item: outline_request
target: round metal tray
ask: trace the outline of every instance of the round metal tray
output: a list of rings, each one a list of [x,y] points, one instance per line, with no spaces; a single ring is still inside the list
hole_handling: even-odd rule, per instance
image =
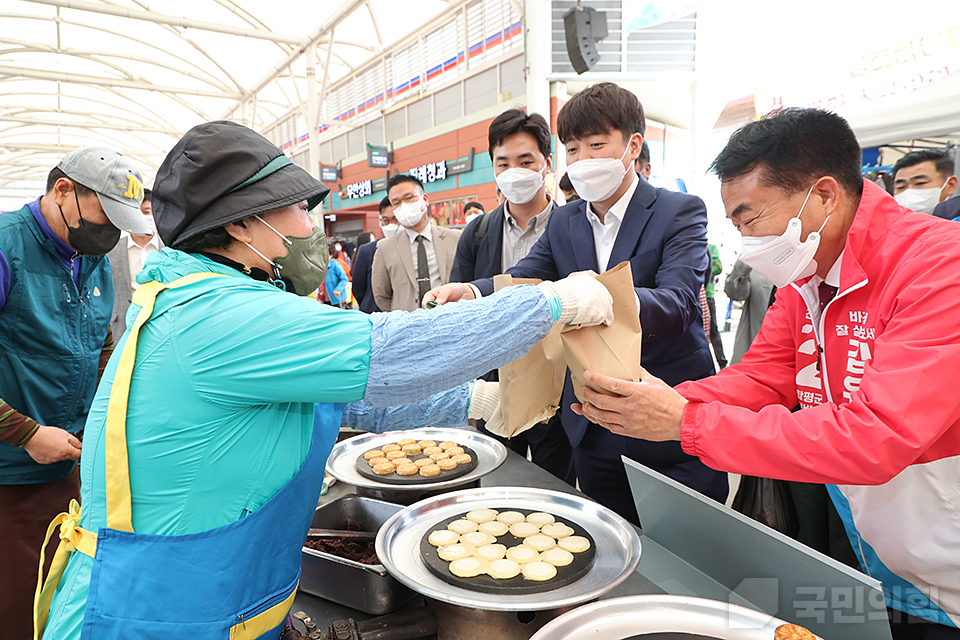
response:
[[[581,606],[551,621],[532,636],[531,640],[580,640],[584,638],[602,638],[606,640],[620,640],[636,637],[640,640],[647,634],[668,634],[673,633],[733,640],[773,640],[776,628],[786,622],[763,613],[735,605],[713,600],[682,596],[658,595],[644,595],[609,599]]]
[[[325,471],[339,481],[355,486],[368,489],[395,491],[430,491],[469,484],[492,472],[504,463],[507,456],[506,447],[493,438],[467,429],[420,428],[415,429],[357,436],[337,443],[328,457]],[[467,474],[448,480],[410,484],[389,484],[364,477],[356,469],[356,458],[371,449],[393,442],[400,438],[429,439],[439,442],[449,440],[465,444],[477,453],[477,466]]]
[[[540,611],[572,606],[597,598],[625,580],[635,571],[640,559],[641,545],[636,531],[626,520],[598,503],[571,494],[539,489],[516,487],[491,487],[451,492],[415,503],[394,515],[381,528],[376,539],[376,551],[386,569],[400,582],[427,597],[454,605],[491,611]],[[590,570],[577,581],[548,592],[522,595],[487,594],[461,588],[447,583],[429,571],[419,551],[421,538],[444,519],[480,507],[496,509],[523,509],[549,512],[562,519],[574,522],[588,531],[595,541],[597,552]]]

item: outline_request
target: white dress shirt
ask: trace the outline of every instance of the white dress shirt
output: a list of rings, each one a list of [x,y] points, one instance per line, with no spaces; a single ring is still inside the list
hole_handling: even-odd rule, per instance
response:
[[[417,273],[418,265],[418,248],[417,237],[422,236],[425,238],[424,245],[427,258],[428,270],[430,278],[430,289],[441,286],[443,282],[435,250],[432,239],[432,230],[433,224],[431,220],[422,231],[418,233],[409,228],[403,227],[411,244],[411,251],[415,275]]]
[[[136,276],[142,269],[146,258],[152,253],[160,250],[158,234],[154,234],[148,242],[142,247],[135,242],[132,235],[127,234],[127,254],[131,287],[134,292],[140,286],[136,280]]]
[[[545,209],[528,220],[526,231],[520,227],[509,211],[509,201],[504,208],[504,213],[502,255],[502,270],[504,271],[516,265],[520,260],[526,256],[545,231],[549,217],[556,205],[548,196],[548,203]]]
[[[594,241],[598,263],[598,272],[602,273],[614,265],[609,265],[608,263],[627,208],[632,199],[639,181],[638,175],[632,169],[630,173],[633,178],[631,185],[627,190],[610,208],[606,213],[602,223],[588,202],[586,209],[586,215],[593,231]]]

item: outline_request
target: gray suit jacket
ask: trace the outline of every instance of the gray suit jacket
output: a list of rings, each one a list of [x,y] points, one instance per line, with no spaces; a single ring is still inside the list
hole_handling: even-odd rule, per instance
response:
[[[417,309],[418,289],[416,285],[416,271],[407,234],[401,229],[393,237],[384,239],[378,243],[372,267],[371,285],[376,303],[383,312],[400,309],[410,311]],[[431,220],[432,230],[432,238],[443,283],[448,283],[461,231],[437,226]]]
[[[126,329],[125,316],[132,299],[132,286],[127,250],[127,237],[124,236],[113,250],[107,254],[111,265],[114,290],[114,305],[111,320],[111,328],[114,340],[117,342]],[[160,248],[164,246],[162,242],[158,240]]]

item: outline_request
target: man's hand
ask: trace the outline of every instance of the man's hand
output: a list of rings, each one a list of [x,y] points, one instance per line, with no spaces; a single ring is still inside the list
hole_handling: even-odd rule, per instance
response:
[[[590,371],[585,371],[584,378],[593,385],[613,393],[618,397],[604,395],[585,387],[584,392],[586,400],[584,404],[575,403],[571,407],[574,412],[584,416],[614,433],[651,441],[661,441],[680,440],[682,415],[687,401],[669,386],[641,368],[641,381],[637,383],[621,380]]]
[[[30,439],[23,447],[35,462],[42,464],[49,464],[65,460],[79,460],[81,453],[81,442],[70,433],[60,428],[41,425]]]
[[[444,304],[450,302],[456,302],[462,300],[471,300],[475,298],[472,288],[462,283],[450,283],[431,290],[425,294],[421,304],[425,306],[428,301],[436,300],[438,304]]]

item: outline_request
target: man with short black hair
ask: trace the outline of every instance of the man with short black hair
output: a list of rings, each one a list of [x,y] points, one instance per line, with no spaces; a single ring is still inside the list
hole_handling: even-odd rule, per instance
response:
[[[903,208],[881,188],[861,176],[861,149],[849,124],[836,114],[814,109],[786,109],[738,129],[711,167],[721,180],[721,194],[728,216],[744,237],[741,260],[768,278],[779,290],[756,338],[740,362],[710,378],[672,388],[645,371],[637,384],[587,372],[587,379],[613,396],[585,391],[587,401],[576,410],[613,432],[654,441],[677,441],[713,468],[736,473],[808,483],[826,483],[860,564],[867,573],[883,582],[895,639],[960,639],[960,513],[957,492],[960,479],[960,328],[953,320],[960,312],[954,268],[960,251],[960,226]]]
[[[464,223],[469,224],[474,219],[483,215],[485,212],[482,204],[476,201],[472,201],[465,204],[463,209],[464,217]]]
[[[566,203],[569,203],[580,198],[579,197],[570,180],[568,175],[565,172],[559,181],[558,185],[564,196]]]
[[[552,169],[551,136],[549,126],[544,117],[515,108],[505,111],[492,121],[488,131],[488,152],[492,161],[497,185],[507,198],[503,204],[468,225],[460,238],[450,278],[451,282],[468,282],[501,274],[527,255],[545,231],[555,204],[546,191],[544,175]],[[573,486],[575,482],[571,445],[564,434],[558,412],[548,423],[535,426],[502,442],[525,458],[529,447],[531,461]],[[498,380],[496,370],[484,377],[489,380]]]
[[[652,167],[650,163],[650,152],[648,142],[644,141],[641,148],[640,154],[637,159],[635,165],[636,170],[644,179],[649,180],[652,171]]]
[[[558,136],[564,144],[570,179],[582,199],[552,211],[546,230],[529,254],[506,272],[516,277],[550,279],[581,271],[603,272],[624,261],[630,261],[643,336],[642,365],[675,383],[712,375],[715,371],[701,316],[699,293],[709,266],[706,238],[706,208],[700,197],[655,188],[637,175],[634,164],[642,147],[645,122],[642,106],[634,93],[606,81],[586,88],[566,102],[558,115]],[[575,470],[581,488],[586,494],[635,523],[639,522],[620,456],[625,455],[721,502],[728,494],[727,475],[710,469],[675,443],[652,443],[613,434],[570,411],[575,399],[572,382],[568,372],[562,402],[562,423],[574,451]],[[427,295],[440,301],[475,298],[493,293],[492,278],[466,284],[451,284]]]
[[[103,147],[83,147],[65,156],[48,175],[46,193],[18,211],[0,215],[0,463],[0,519],[5,533],[3,569],[0,573],[0,617],[4,638],[31,638],[33,591],[44,533],[51,519],[72,499],[79,498],[79,481],[75,463],[81,452],[81,442],[76,436],[82,429],[101,374],[115,343],[109,327],[114,296],[109,260],[102,257],[116,245],[122,232],[147,233],[153,228],[139,209],[142,195],[141,175],[132,162],[117,152]],[[53,548],[46,556],[48,567]]]
[[[952,219],[960,215],[960,199],[949,198],[957,188],[958,179],[954,174],[954,159],[947,151],[932,149],[925,149],[908,153],[896,162],[893,169],[895,198],[901,205],[918,212],[931,214],[946,219]]]
[[[375,300],[371,284],[372,272],[372,265],[380,238],[376,238],[359,246],[354,260],[352,290],[360,310],[366,313],[381,312]],[[379,204],[380,224],[384,237],[391,237],[399,227],[388,197],[384,197]]]
[[[383,311],[402,310],[413,311],[419,307],[424,294],[431,288],[449,282],[450,272],[461,230],[436,226],[427,214],[429,199],[420,180],[408,174],[397,174],[388,179],[387,188],[389,203],[397,220],[403,229],[379,244],[373,260],[371,284],[377,306]]]

